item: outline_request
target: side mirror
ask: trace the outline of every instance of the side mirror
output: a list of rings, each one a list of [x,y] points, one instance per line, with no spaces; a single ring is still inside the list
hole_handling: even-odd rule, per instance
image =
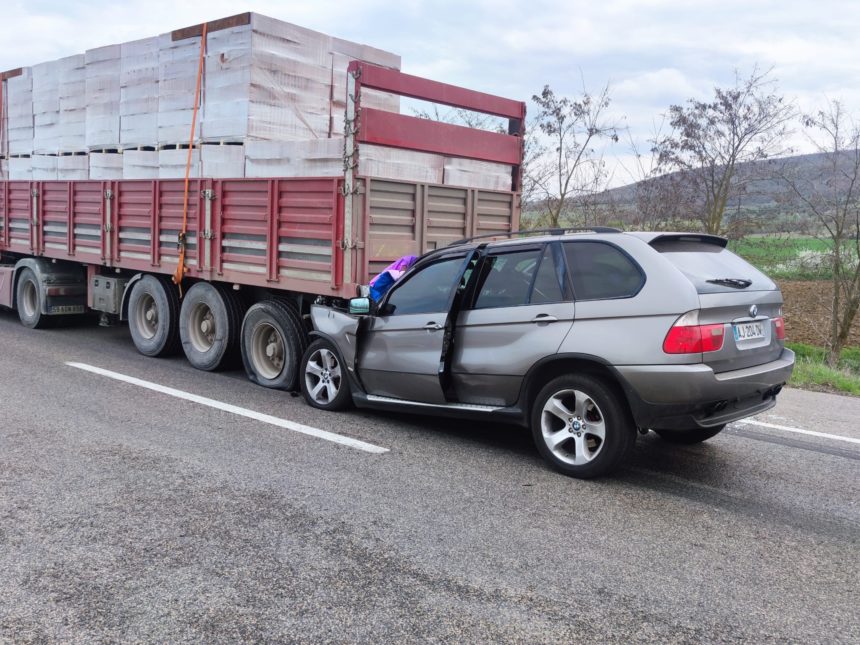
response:
[[[370,313],[371,305],[370,299],[366,297],[360,297],[356,298],[349,299],[349,313],[355,315],[365,315]]]

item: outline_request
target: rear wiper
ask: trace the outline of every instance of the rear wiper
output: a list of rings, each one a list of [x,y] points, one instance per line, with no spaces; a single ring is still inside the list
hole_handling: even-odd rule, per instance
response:
[[[718,285],[731,287],[738,289],[744,289],[749,287],[752,283],[752,281],[747,279],[731,278],[719,278],[717,279],[712,279],[706,280],[706,282]]]

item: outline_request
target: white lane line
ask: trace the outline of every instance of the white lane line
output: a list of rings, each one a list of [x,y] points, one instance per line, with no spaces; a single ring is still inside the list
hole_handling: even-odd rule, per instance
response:
[[[87,364],[67,361],[66,365],[164,394],[196,403],[268,424],[350,447],[370,453],[379,454],[390,452],[387,448],[378,446],[355,439],[251,410],[140,379]]]
[[[860,444],[860,439],[813,431],[797,428],[775,424],[754,420],[742,420],[734,422],[737,424],[746,425],[754,425],[783,431],[796,433],[852,443]]]

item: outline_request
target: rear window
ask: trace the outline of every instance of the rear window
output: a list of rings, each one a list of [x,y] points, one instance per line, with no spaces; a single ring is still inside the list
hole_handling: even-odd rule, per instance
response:
[[[671,239],[653,241],[651,246],[678,268],[694,285],[699,293],[713,293],[747,291],[773,290],[777,287],[768,277],[743,259],[727,249],[717,245],[703,242]]]

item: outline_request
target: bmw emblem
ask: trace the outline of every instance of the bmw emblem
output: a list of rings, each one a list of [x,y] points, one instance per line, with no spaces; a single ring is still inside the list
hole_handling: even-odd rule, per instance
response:
[[[758,311],[757,304],[756,306],[755,304],[750,307],[749,312],[750,317],[755,318],[757,315]]]

